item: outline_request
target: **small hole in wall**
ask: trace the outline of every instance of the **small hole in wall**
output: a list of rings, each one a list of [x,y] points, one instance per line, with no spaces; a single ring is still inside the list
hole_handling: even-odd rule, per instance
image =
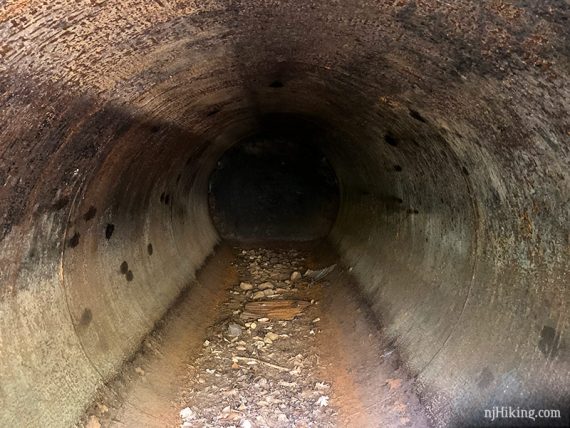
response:
[[[123,274],[127,274],[128,270],[129,271],[128,267],[128,263],[125,261],[123,261],[120,266],[120,273]]]
[[[85,308],[83,312],[79,321],[79,325],[84,326],[84,327],[89,325],[91,323],[93,316],[92,317],[92,312],[89,308]]]
[[[73,238],[70,238],[68,243],[69,247],[73,248],[77,246],[79,243],[80,239],[80,235],[77,231],[72,237]]]
[[[401,172],[402,171],[402,167],[399,165],[394,165],[394,170],[398,172]]]
[[[153,247],[151,243],[150,242],[147,246],[147,251],[149,255],[152,255],[153,253]]]
[[[409,111],[410,116],[415,119],[421,122],[426,123],[428,123],[427,122],[420,113],[415,110],[411,109]]]
[[[83,217],[86,222],[87,222],[94,218],[97,212],[97,211],[96,207],[92,206],[90,206],[90,207]]]
[[[270,83],[272,84],[268,85],[272,88],[280,88],[284,87],[284,85],[280,80],[276,80]]]
[[[53,203],[52,208],[57,211],[63,209],[69,202],[69,198],[67,197],[62,197]]]
[[[107,224],[105,230],[105,236],[108,241],[112,236],[114,232],[115,228],[116,227],[112,224]]]
[[[396,146],[398,145],[398,141],[391,133],[385,135],[385,140],[388,144],[392,146]]]

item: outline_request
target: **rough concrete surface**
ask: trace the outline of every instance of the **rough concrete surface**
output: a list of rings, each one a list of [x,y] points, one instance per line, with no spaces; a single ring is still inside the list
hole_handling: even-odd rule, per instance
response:
[[[340,190],[339,213],[330,237],[399,350],[408,371],[417,378],[417,388],[434,426],[480,422],[482,408],[505,405],[558,409],[570,401],[569,303],[570,299],[570,152],[569,5],[567,1],[489,0],[301,1],[221,0],[203,1],[5,0],[0,7],[0,426],[70,426],[80,417],[101,385],[111,379],[173,302],[219,239],[208,212],[208,179],[219,157],[232,145],[258,132],[265,116],[278,113],[296,127],[306,122],[320,130],[319,147],[335,170]]]

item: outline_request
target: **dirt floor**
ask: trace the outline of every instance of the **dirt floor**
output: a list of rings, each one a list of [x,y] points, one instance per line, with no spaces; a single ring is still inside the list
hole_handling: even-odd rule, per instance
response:
[[[127,427],[423,427],[428,425],[410,379],[400,365],[397,352],[383,337],[381,328],[375,321],[365,303],[358,295],[356,285],[345,267],[338,265],[336,256],[325,244],[311,244],[238,247],[227,244],[220,246],[200,272],[196,281],[159,326],[145,341],[139,354],[125,366],[122,374],[104,388],[80,425],[96,428],[100,426]]]

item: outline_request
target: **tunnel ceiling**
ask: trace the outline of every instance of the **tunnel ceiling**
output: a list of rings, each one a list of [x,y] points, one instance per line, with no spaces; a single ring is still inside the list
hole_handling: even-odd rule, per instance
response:
[[[207,211],[208,178],[221,155],[234,144],[257,131],[264,115],[283,112],[320,128],[319,147],[331,162],[340,183],[340,210],[330,238],[363,287],[363,292],[399,347],[436,421],[447,421],[494,398],[511,398],[519,391],[526,401],[568,397],[569,158],[569,4],[564,1],[304,1],[17,1],[0,2],[0,292],[2,340],[0,397],[11,411],[0,415],[0,425],[15,426],[19,423],[73,423],[96,390],[112,376],[183,289],[219,239]],[[38,412],[26,412],[27,402],[37,403]],[[55,405],[45,398],[63,390]]]
[[[461,139],[465,144],[488,145],[497,151],[514,149],[538,134],[549,144],[568,136],[565,104],[569,88],[564,74],[568,67],[568,4],[557,1],[547,7],[536,2],[418,2],[414,1],[341,3],[291,2],[120,2],[113,6],[103,1],[82,2],[7,2],[2,8],[2,68],[3,142],[3,168],[8,182],[27,169],[24,181],[3,189],[3,198],[19,195],[20,204],[3,219],[2,236],[34,205],[26,195],[43,173],[60,175],[47,180],[64,180],[77,169],[84,178],[111,153],[121,135],[141,132],[135,139],[127,135],[125,140],[137,140],[134,151],[161,141],[162,135],[177,127],[201,142],[227,134],[232,141],[242,128],[252,128],[260,111],[289,111],[310,115],[366,140],[375,132],[418,133]],[[48,192],[39,192],[40,205],[51,205],[56,185]],[[43,168],[48,158],[59,168]]]

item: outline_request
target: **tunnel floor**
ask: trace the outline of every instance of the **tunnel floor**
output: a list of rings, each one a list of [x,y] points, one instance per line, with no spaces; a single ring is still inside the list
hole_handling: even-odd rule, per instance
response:
[[[423,410],[397,352],[383,336],[382,329],[356,291],[356,284],[347,267],[338,264],[338,258],[325,242],[294,244],[237,246],[229,243],[221,244],[199,272],[196,280],[146,339],[136,357],[125,365],[120,375],[102,390],[82,421],[83,426],[144,427],[379,427],[428,427]]]

